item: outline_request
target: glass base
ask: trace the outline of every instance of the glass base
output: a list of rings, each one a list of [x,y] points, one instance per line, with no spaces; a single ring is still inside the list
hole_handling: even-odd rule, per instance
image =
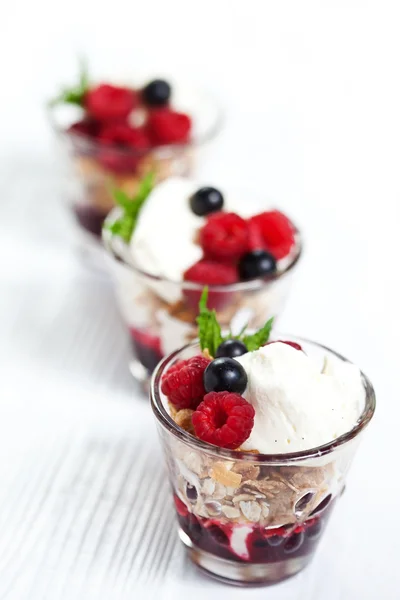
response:
[[[254,586],[269,585],[280,582],[297,574],[310,562],[312,556],[308,555],[294,558],[289,558],[283,561],[275,562],[267,564],[263,563],[250,563],[227,560],[205,551],[197,547],[180,527],[178,531],[180,538],[187,550],[189,556],[193,563],[204,571],[210,576],[225,583],[240,586]]]

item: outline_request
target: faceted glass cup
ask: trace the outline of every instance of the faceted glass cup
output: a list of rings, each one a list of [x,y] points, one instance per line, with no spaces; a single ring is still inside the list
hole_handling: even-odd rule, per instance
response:
[[[227,582],[242,585],[275,583],[294,575],[303,569],[312,559],[334,506],[343,491],[348,470],[364,429],[371,419],[375,409],[375,393],[366,375],[361,374],[366,395],[364,409],[358,421],[351,430],[330,443],[310,450],[287,454],[268,455],[222,449],[201,441],[180,428],[169,415],[167,402],[160,389],[162,376],[175,362],[200,353],[199,344],[193,343],[165,358],[154,373],[151,384],[151,400],[168,469],[178,521],[178,533],[192,561],[210,575]],[[346,359],[325,347],[310,341],[282,335],[281,339],[299,342],[306,353],[320,362],[322,368],[325,355],[342,362]]]
[[[103,229],[103,241],[110,260],[110,268],[114,283],[116,299],[130,336],[133,354],[130,368],[135,378],[146,385],[153,370],[162,358],[197,337],[197,326],[198,304],[204,285],[184,281],[178,282],[155,276],[136,267],[126,254],[126,248],[116,248],[109,230]],[[233,326],[235,330],[247,324],[249,328],[256,329],[261,328],[270,317],[279,315],[283,308],[289,293],[293,273],[302,251],[300,235],[298,232],[298,242],[294,251],[282,270],[275,275],[265,279],[218,286],[209,286],[208,306],[215,309],[222,328]],[[107,221],[112,222],[119,212],[113,211]]]
[[[80,107],[61,105],[54,106],[49,109],[50,121],[57,136],[64,166],[65,198],[83,232],[89,234],[87,242],[100,237],[102,225],[106,216],[114,206],[111,190],[117,187],[133,197],[145,173],[154,172],[157,182],[171,176],[190,176],[205,153],[210,143],[220,131],[223,121],[222,111],[213,97],[205,91],[174,83],[172,105],[175,110],[186,112],[191,116],[193,123],[193,131],[189,142],[180,144],[163,145],[146,150],[140,150],[105,146],[93,138],[68,130],[71,125],[82,118],[83,112]]]

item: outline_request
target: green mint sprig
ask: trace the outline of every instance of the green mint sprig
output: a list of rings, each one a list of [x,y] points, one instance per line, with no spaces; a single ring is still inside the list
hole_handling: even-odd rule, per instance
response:
[[[216,350],[223,340],[220,326],[217,319],[215,310],[209,310],[207,307],[208,291],[208,287],[204,287],[199,304],[199,314],[196,320],[197,320],[199,332],[200,344],[202,350],[208,349],[211,356],[215,356]]]
[[[80,63],[79,80],[77,85],[68,88],[64,88],[59,95],[50,102],[50,105],[53,106],[57,104],[65,103],[83,106],[84,97],[87,92],[89,88],[89,80],[87,64],[85,60],[81,58]]]
[[[139,214],[145,202],[154,186],[154,173],[148,173],[143,179],[135,196],[131,198],[123,191],[119,189],[113,190],[113,195],[115,202],[122,210],[122,215],[111,224],[105,224],[104,227],[109,230],[112,234],[121,238],[127,243],[130,241],[137,223]]]
[[[253,334],[245,335],[245,327],[236,337],[231,333],[225,337],[222,336],[220,324],[218,322],[215,310],[209,310],[207,307],[208,291],[208,287],[204,287],[199,304],[199,313],[197,320],[199,333],[200,345],[202,350],[208,349],[211,356],[215,356],[218,347],[223,341],[233,338],[242,341],[250,352],[257,350],[268,342],[274,319],[272,318],[267,321],[264,326]]]

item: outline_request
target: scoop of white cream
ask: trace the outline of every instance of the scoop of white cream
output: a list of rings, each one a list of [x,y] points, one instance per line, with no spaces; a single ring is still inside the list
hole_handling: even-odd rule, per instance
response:
[[[135,230],[130,243],[131,254],[138,267],[151,274],[161,276],[173,281],[181,281],[183,273],[192,265],[200,259],[202,255],[201,247],[194,241],[197,233],[203,222],[202,218],[195,215],[190,208],[189,198],[196,190],[198,186],[191,181],[181,178],[170,178],[156,186],[141,209]]]
[[[277,342],[261,348],[257,351],[246,354],[236,359],[241,363],[246,371],[248,379],[247,387],[243,395],[255,408],[254,427],[248,440],[241,446],[245,449],[255,449],[262,453],[286,453],[310,449],[330,442],[351,429],[356,423],[362,411],[365,394],[359,369],[354,365],[327,357],[322,373],[319,365],[310,357],[286,344]]]

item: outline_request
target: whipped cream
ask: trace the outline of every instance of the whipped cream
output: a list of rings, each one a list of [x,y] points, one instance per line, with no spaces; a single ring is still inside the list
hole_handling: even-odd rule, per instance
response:
[[[166,180],[155,187],[141,209],[135,230],[130,243],[131,254],[137,266],[148,273],[174,281],[181,281],[186,270],[201,258],[202,250],[195,240],[198,230],[203,225],[203,218],[196,216],[190,209],[189,199],[198,187],[194,182],[186,179],[174,177]]]
[[[365,393],[359,369],[355,365],[326,357],[322,372],[319,364],[302,352],[286,344],[277,342],[266,346],[237,358],[247,372],[248,384],[243,396],[255,409],[254,426],[250,436],[242,446],[246,450],[255,449],[262,453],[287,453],[310,449],[330,442],[351,429],[356,423],[362,411],[365,400]]]

